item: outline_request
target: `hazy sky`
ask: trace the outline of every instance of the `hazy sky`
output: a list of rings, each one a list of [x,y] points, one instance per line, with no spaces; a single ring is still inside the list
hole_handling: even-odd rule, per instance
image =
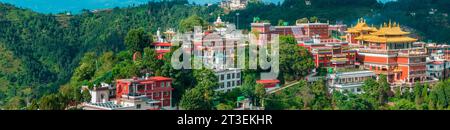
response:
[[[145,3],[151,0],[0,0],[0,2],[4,2],[12,4],[18,6],[18,7],[29,8],[35,11],[43,13],[58,13],[68,11],[73,12],[77,12],[83,9],[99,9],[119,7],[124,7],[135,4],[141,4]],[[222,0],[188,0],[191,2],[196,1],[194,2],[198,4],[213,3],[221,1]],[[262,0],[268,2],[280,2],[284,0]],[[383,1],[393,1],[391,0],[380,0]]]

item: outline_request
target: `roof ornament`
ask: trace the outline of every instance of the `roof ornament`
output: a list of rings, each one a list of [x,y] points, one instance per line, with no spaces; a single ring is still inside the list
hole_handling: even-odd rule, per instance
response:
[[[393,27],[392,26],[392,22],[393,21],[389,20],[389,28]]]

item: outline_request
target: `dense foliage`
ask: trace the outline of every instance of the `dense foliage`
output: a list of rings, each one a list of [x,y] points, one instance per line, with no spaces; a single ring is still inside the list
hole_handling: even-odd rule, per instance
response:
[[[0,4],[0,46],[2,55],[10,58],[1,59],[2,65],[14,66],[14,68],[8,67],[2,68],[0,72],[0,81],[4,81],[1,86],[0,97],[0,106],[7,105],[10,100],[21,104],[9,109],[22,109],[25,105],[32,103],[25,98],[38,98],[44,95],[58,91],[59,87],[68,82],[72,75],[76,72],[75,68],[78,66],[86,52],[95,52],[91,55],[101,55],[105,52],[111,52],[116,53],[126,49],[125,38],[130,29],[134,29],[143,28],[137,32],[141,34],[143,29],[146,34],[151,34],[159,28],[163,30],[170,28],[178,28],[181,20],[195,14],[205,19],[205,21],[212,21],[217,15],[220,10],[217,6],[201,6],[189,5],[186,0],[174,0],[176,1],[150,2],[148,4],[134,7],[109,9],[93,12],[86,10],[81,14],[77,15],[55,14],[44,15],[29,10],[17,8],[7,4]],[[93,66],[85,66],[78,71],[88,71],[92,72]],[[124,52],[116,55],[133,55],[129,53]],[[129,64],[121,63],[122,66],[132,66]],[[87,73],[88,78],[93,73]],[[21,91],[31,91],[30,94]],[[117,69],[113,71],[127,71]]]
[[[374,0],[314,0],[311,5],[307,5],[301,0],[287,0],[283,3],[274,4],[252,3],[246,9],[232,12],[226,14],[216,5],[209,6],[191,5],[187,4],[186,0],[173,0],[175,1],[149,2],[148,4],[134,7],[108,9],[94,12],[87,10],[78,15],[54,14],[40,14],[29,10],[17,8],[7,4],[0,4],[0,83],[0,109],[70,109],[66,106],[73,106],[89,99],[87,92],[80,92],[80,86],[85,85],[91,87],[101,82],[111,82],[118,78],[126,78],[146,74],[166,76],[174,79],[174,104],[180,104],[187,109],[230,109],[234,107],[237,96],[244,96],[250,98],[252,102],[258,105],[264,105],[268,109],[356,109],[360,110],[377,109],[449,109],[449,81],[443,81],[433,87],[426,85],[416,85],[413,92],[398,92],[394,94],[389,92],[384,81],[378,82],[371,80],[366,81],[364,88],[367,93],[359,95],[340,93],[327,94],[324,83],[320,82],[312,84],[302,83],[278,93],[268,96],[261,93],[261,86],[254,83],[259,77],[255,76],[262,70],[244,70],[242,87],[227,93],[217,93],[210,91],[215,83],[201,78],[202,76],[191,70],[174,70],[168,60],[155,60],[155,51],[147,46],[152,40],[152,34],[159,28],[163,29],[174,28],[181,31],[190,31],[194,26],[201,25],[205,26],[222,13],[225,21],[235,22],[239,19],[238,27],[247,29],[255,16],[268,20],[275,25],[293,24],[299,22],[315,21],[336,23],[341,21],[347,24],[355,23],[357,18],[364,17],[372,23],[378,24],[391,19],[399,22],[419,34],[422,40],[432,40],[440,42],[450,42],[449,10],[450,2],[446,0],[400,0],[381,5]],[[306,49],[296,46],[295,41],[290,37],[281,37],[280,57],[282,82],[300,79],[312,68],[311,59]],[[140,54],[137,60],[133,61],[133,54]],[[190,106],[182,102],[192,102],[197,103]],[[173,50],[165,59],[172,55]]]

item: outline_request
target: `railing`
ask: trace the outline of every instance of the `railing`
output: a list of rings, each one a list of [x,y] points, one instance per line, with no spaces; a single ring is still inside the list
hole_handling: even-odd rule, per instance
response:
[[[400,50],[398,54],[400,56],[426,56],[427,54],[425,50],[423,49],[414,50],[408,49],[410,50]]]
[[[398,51],[394,50],[386,50],[370,49],[360,49],[359,52],[362,53],[368,53],[381,54],[385,54],[394,55],[398,53]]]

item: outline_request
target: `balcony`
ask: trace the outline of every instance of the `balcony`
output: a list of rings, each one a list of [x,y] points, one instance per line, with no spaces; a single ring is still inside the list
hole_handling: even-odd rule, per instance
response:
[[[334,64],[344,64],[349,60],[346,58],[332,58],[330,61]]]
[[[412,50],[414,49],[410,49],[406,50],[400,50],[398,54],[400,56],[408,56],[406,57],[413,56],[427,56],[427,54],[425,50],[426,49],[418,49]]]
[[[378,54],[393,55],[397,54],[399,52],[396,50],[387,50],[371,49],[361,49],[360,48],[359,53],[365,53]]]
[[[393,50],[389,50],[371,49],[360,49],[359,52],[362,53],[380,54],[390,55],[407,56],[405,57],[414,56],[427,56],[425,49],[419,48],[415,49],[413,48],[411,49],[405,49]]]

